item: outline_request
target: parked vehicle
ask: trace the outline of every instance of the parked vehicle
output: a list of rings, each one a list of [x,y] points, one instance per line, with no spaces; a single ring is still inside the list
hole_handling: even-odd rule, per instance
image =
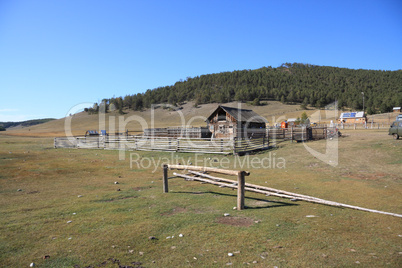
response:
[[[399,114],[396,118],[397,121],[400,120],[402,121],[402,114]]]
[[[99,136],[99,133],[95,130],[87,130],[85,134],[85,137],[90,136]]]
[[[389,130],[389,135],[393,135],[394,139],[399,139],[400,136],[402,136],[402,120],[398,120],[400,121],[394,121],[390,127]]]

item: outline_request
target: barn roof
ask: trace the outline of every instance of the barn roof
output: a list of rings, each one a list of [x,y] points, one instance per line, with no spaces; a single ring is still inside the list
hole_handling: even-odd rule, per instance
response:
[[[352,112],[342,113],[340,117],[341,119],[354,118],[363,118],[364,116],[364,112],[362,111],[360,112]]]
[[[268,120],[254,112],[253,110],[246,109],[242,109],[230,107],[219,105],[211,114],[207,119],[208,122],[216,113],[220,109],[224,110],[226,112],[232,116],[238,122],[243,122],[264,123],[268,123]]]

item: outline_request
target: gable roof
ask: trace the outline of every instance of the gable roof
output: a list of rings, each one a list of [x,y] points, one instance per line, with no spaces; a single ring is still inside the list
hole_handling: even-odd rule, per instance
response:
[[[221,109],[223,110],[232,116],[238,122],[243,122],[264,123],[268,123],[268,120],[254,112],[253,110],[246,109],[242,109],[230,107],[219,105],[211,114],[207,119],[208,122],[218,110]]]
[[[342,113],[340,117],[341,119],[354,118],[363,118],[364,116],[364,112],[362,111],[360,112],[352,112]]]

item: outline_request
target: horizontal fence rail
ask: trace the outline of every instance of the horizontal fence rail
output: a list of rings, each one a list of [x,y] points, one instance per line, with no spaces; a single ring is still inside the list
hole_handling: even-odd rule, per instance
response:
[[[233,139],[189,138],[155,137],[143,136],[101,136],[97,137],[81,137],[59,138],[54,138],[54,148],[77,148],[98,149],[121,150],[157,151],[201,153],[224,154],[235,154],[267,149],[269,146],[269,141],[267,137],[251,139]]]
[[[276,139],[301,141],[316,140],[330,138],[338,135],[338,129],[335,127],[292,127],[288,128],[268,128],[268,137],[271,139]]]
[[[270,140],[288,140],[303,141],[324,139],[334,137],[338,135],[337,128],[333,127],[292,127],[290,128],[272,128],[255,132],[255,137],[247,138],[235,138],[231,139],[227,138],[202,138],[180,137],[165,137],[142,135],[131,136],[127,135],[105,136],[98,136],[59,138],[54,138],[54,148],[76,148],[99,149],[122,150],[156,151],[179,152],[225,154],[240,154],[260,150],[264,150],[270,148]],[[267,135],[262,135],[264,131]]]

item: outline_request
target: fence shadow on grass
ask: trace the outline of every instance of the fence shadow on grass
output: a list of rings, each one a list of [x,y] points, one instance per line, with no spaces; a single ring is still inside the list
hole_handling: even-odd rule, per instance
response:
[[[257,206],[245,206],[245,209],[264,209],[280,207],[291,206],[299,206],[299,204],[292,203],[279,201],[273,201],[265,199],[258,198],[252,197],[247,197],[246,195],[245,199],[247,200],[251,200],[265,202],[267,203],[267,205]],[[237,194],[230,194],[211,191],[169,191],[170,194],[198,194],[196,195],[203,194],[210,194],[224,196],[232,197],[237,198]]]

